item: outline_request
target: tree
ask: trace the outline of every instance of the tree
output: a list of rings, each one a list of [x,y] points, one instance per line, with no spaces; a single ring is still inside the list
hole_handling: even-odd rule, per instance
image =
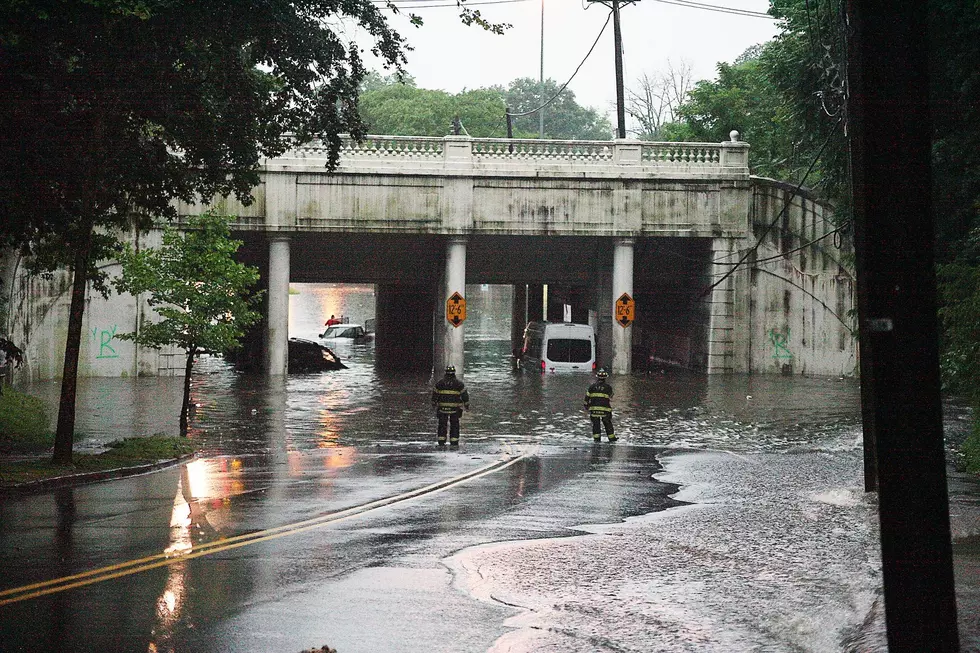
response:
[[[796,154],[788,171],[788,179],[801,179],[811,163],[816,162],[807,184],[834,202],[839,220],[849,220],[851,203],[849,153],[846,106],[847,76],[846,18],[843,3],[831,2],[821,3],[804,0],[771,0],[770,14],[782,21],[782,30],[773,41],[761,48],[759,60],[767,77],[780,94],[782,120],[792,133],[792,145]]]
[[[766,75],[758,58],[748,58],[736,63],[718,63],[717,68],[717,79],[699,81],[689,93],[687,101],[680,106],[677,113],[686,124],[690,140],[705,142],[727,141],[732,130],[739,130],[741,139],[750,143],[750,166],[756,174],[788,180],[800,154],[794,146],[795,127],[787,121],[778,92]]]
[[[259,158],[283,153],[293,133],[299,138],[321,137],[330,145],[330,165],[336,164],[340,133],[363,134],[356,105],[358,86],[365,74],[360,46],[346,42],[328,26],[336,18],[352,19],[373,41],[371,48],[386,65],[400,71],[405,43],[370,0],[243,0],[232,5],[214,0],[89,0],[82,2],[28,1],[0,5],[0,83],[5,97],[0,106],[0,210],[0,246],[19,246],[49,268],[67,264],[73,279],[63,379],[53,462],[71,463],[78,357],[87,282],[102,282],[96,263],[115,254],[118,228],[147,227],[152,216],[173,217],[172,200],[235,194],[247,202],[258,179]]]
[[[441,137],[451,133],[453,120],[458,116],[466,133],[474,137],[498,137],[504,135],[505,117],[505,106],[502,98],[503,89],[496,87],[466,90],[454,95],[444,91],[417,88],[413,79],[400,80],[393,76],[383,77],[374,73],[368,88],[360,97],[359,108],[362,120],[371,134]]]
[[[410,85],[396,82],[364,93],[361,97],[359,107],[362,118],[370,133],[377,134],[415,136],[443,136],[450,132],[454,109],[453,97],[444,91],[423,89]]]
[[[626,112],[638,124],[638,128],[633,130],[637,137],[644,140],[666,140],[667,126],[673,124],[678,118],[677,111],[687,98],[693,82],[692,69],[690,63],[683,63],[676,67],[672,63],[668,62],[666,71],[649,74],[645,72],[637,79],[636,88],[626,88]]]
[[[973,432],[963,445],[967,466],[974,473],[980,472],[980,218],[980,131],[977,127],[980,116],[980,8],[974,3],[963,3],[941,0],[929,5],[929,31],[937,37],[932,50],[930,85],[930,107],[934,134],[932,164],[933,212],[935,219],[938,288],[940,299],[942,369],[945,389],[968,398],[973,408]]]
[[[148,305],[163,319],[159,322],[145,321],[137,332],[121,334],[119,338],[155,348],[172,345],[182,348],[186,355],[185,372],[180,422],[180,434],[187,435],[192,367],[198,353],[222,353],[239,347],[246,328],[259,320],[261,315],[252,309],[261,294],[249,294],[251,287],[259,280],[258,270],[235,261],[234,256],[242,242],[230,239],[229,218],[209,213],[190,219],[183,232],[169,226],[164,230],[162,248],[137,251],[128,248],[121,254],[122,276],[115,281],[116,290],[134,295],[149,293]]]
[[[544,136],[551,139],[606,140],[612,139],[613,128],[607,117],[598,113],[595,109],[580,106],[575,99],[574,93],[566,88],[559,94],[559,84],[553,79],[545,79],[543,93],[541,86],[537,80],[525,77],[516,79],[509,84],[504,94],[506,104],[512,114],[520,114],[536,109],[553,97],[559,96],[545,107]],[[527,115],[518,116],[513,119],[514,136],[526,138],[535,137],[539,134],[539,120],[537,110]]]

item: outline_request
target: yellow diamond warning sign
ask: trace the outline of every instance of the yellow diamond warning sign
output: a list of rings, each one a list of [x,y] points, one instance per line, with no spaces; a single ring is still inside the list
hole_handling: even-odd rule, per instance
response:
[[[454,292],[447,301],[446,306],[446,319],[455,327],[459,327],[466,318],[466,302],[463,296],[456,292]]]
[[[623,293],[617,300],[615,304],[615,321],[625,328],[631,325],[635,317],[635,301],[629,294]]]

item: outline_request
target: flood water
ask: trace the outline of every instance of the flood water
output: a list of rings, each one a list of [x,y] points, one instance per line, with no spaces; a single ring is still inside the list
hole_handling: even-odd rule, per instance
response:
[[[774,628],[798,650],[839,651],[839,642],[824,641],[821,634],[839,618],[859,623],[876,605],[881,582],[874,497],[863,493],[859,385],[855,379],[751,376],[713,377],[667,370],[653,374],[613,377],[616,432],[626,443],[663,449],[664,479],[683,487],[679,498],[704,510],[676,510],[623,528],[636,556],[669,556],[671,584],[637,598],[649,605],[673,601],[670,610],[690,610],[676,603],[677,597],[708,595],[718,600],[699,598],[701,613],[678,620],[687,624],[710,618],[710,608],[726,614],[745,612],[746,632],[731,632],[732,651],[775,650],[763,636],[754,644],[744,638],[754,629]],[[202,357],[194,371],[192,428],[204,455],[246,455],[269,450],[269,432],[284,433],[287,451],[381,443],[433,443],[435,422],[428,400],[432,379],[427,376],[381,376],[375,370],[372,342],[326,341],[349,369],[275,379],[237,373],[219,359]],[[548,445],[591,444],[590,425],[581,405],[590,375],[546,375],[514,369],[510,354],[510,295],[507,287],[469,286],[464,380],[470,392],[471,408],[462,419],[463,440],[535,441]],[[76,451],[95,450],[120,437],[159,432],[176,434],[182,378],[90,379],[80,381]],[[372,286],[296,284],[290,299],[290,336],[315,339],[331,313],[361,324],[375,316]],[[977,572],[979,506],[976,480],[956,475],[951,508],[958,551],[970,553],[958,566],[958,583]],[[497,596],[513,596],[515,605],[529,605],[547,589],[524,587],[520,577],[508,578],[517,558],[534,568],[536,547],[528,545],[519,552],[473,552],[482,569],[497,569]],[[564,650],[560,640],[535,641],[556,629],[543,609],[515,632],[514,640],[499,643],[499,650]],[[738,546],[754,542],[751,555],[728,559],[732,574],[723,578],[692,572],[703,560],[683,560],[683,552],[724,557]],[[980,650],[980,634],[975,615],[980,602],[974,576],[960,619],[979,631],[964,634],[963,650]],[[796,605],[760,607],[773,588],[782,586],[784,596],[800,583],[811,585]],[[882,651],[882,635],[873,628],[853,634],[853,650]],[[676,631],[676,650],[726,650],[696,647],[697,629]],[[26,389],[47,399],[54,412],[60,385],[47,381]],[[953,410],[947,417],[947,429],[954,439],[966,429],[968,413]],[[768,608],[773,616],[762,626],[752,621]],[[822,520],[835,524],[829,529],[807,530]],[[696,459],[683,456],[688,450],[709,453]],[[751,604],[739,605],[739,595],[754,596]],[[766,567],[765,578],[750,570]],[[473,560],[455,563],[464,570]],[[590,592],[587,581],[576,586]]]
[[[373,343],[336,339],[323,342],[337,353],[349,369],[334,372],[290,375],[285,381],[238,373],[218,358],[202,357],[196,364],[192,387],[192,434],[203,442],[205,454],[246,453],[250,447],[266,447],[267,416],[284,405],[287,430],[295,435],[288,446],[300,449],[367,440],[431,440],[433,421],[428,399],[432,380],[428,375],[384,376],[375,372]],[[860,422],[859,387],[855,379],[752,376],[714,377],[666,370],[655,374],[612,378],[616,394],[617,430],[632,443],[679,448],[773,451],[849,446],[857,439]],[[588,375],[548,375],[515,369],[510,355],[510,289],[498,286],[469,286],[464,378],[471,396],[471,409],[463,418],[464,431],[469,438],[529,438],[566,442],[589,436],[589,425],[582,409],[582,397],[592,378]],[[94,450],[119,437],[157,433],[176,434],[182,378],[79,379],[76,451]],[[331,313],[361,324],[375,317],[372,286],[295,284],[290,300],[290,336],[316,340]],[[55,416],[60,382],[33,383],[27,390],[45,399]]]

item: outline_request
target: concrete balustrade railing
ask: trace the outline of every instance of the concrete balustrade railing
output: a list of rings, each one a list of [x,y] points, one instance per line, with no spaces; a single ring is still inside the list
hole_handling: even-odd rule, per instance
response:
[[[649,142],[637,140],[583,141],[527,139],[472,138],[467,136],[419,137],[368,135],[359,142],[349,137],[343,137],[338,170],[387,168],[417,171],[421,169],[446,170],[529,170],[540,167],[553,171],[594,172],[601,175],[629,165],[631,174],[661,174],[673,172],[692,174],[748,176],[748,144],[737,140],[738,133],[733,131],[732,140],[724,143]],[[281,157],[267,162],[272,165],[298,159],[307,162],[327,159],[328,148],[323,142],[314,141],[296,146]]]

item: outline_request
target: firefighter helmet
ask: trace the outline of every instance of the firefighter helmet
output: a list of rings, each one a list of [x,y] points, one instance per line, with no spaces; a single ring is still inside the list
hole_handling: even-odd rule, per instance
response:
[[[597,370],[596,375],[598,379],[606,379],[608,376],[608,372],[603,368],[601,368]]]
[[[445,374],[450,375],[454,375],[456,374],[456,370],[455,366],[451,365],[447,365],[445,369]]]

